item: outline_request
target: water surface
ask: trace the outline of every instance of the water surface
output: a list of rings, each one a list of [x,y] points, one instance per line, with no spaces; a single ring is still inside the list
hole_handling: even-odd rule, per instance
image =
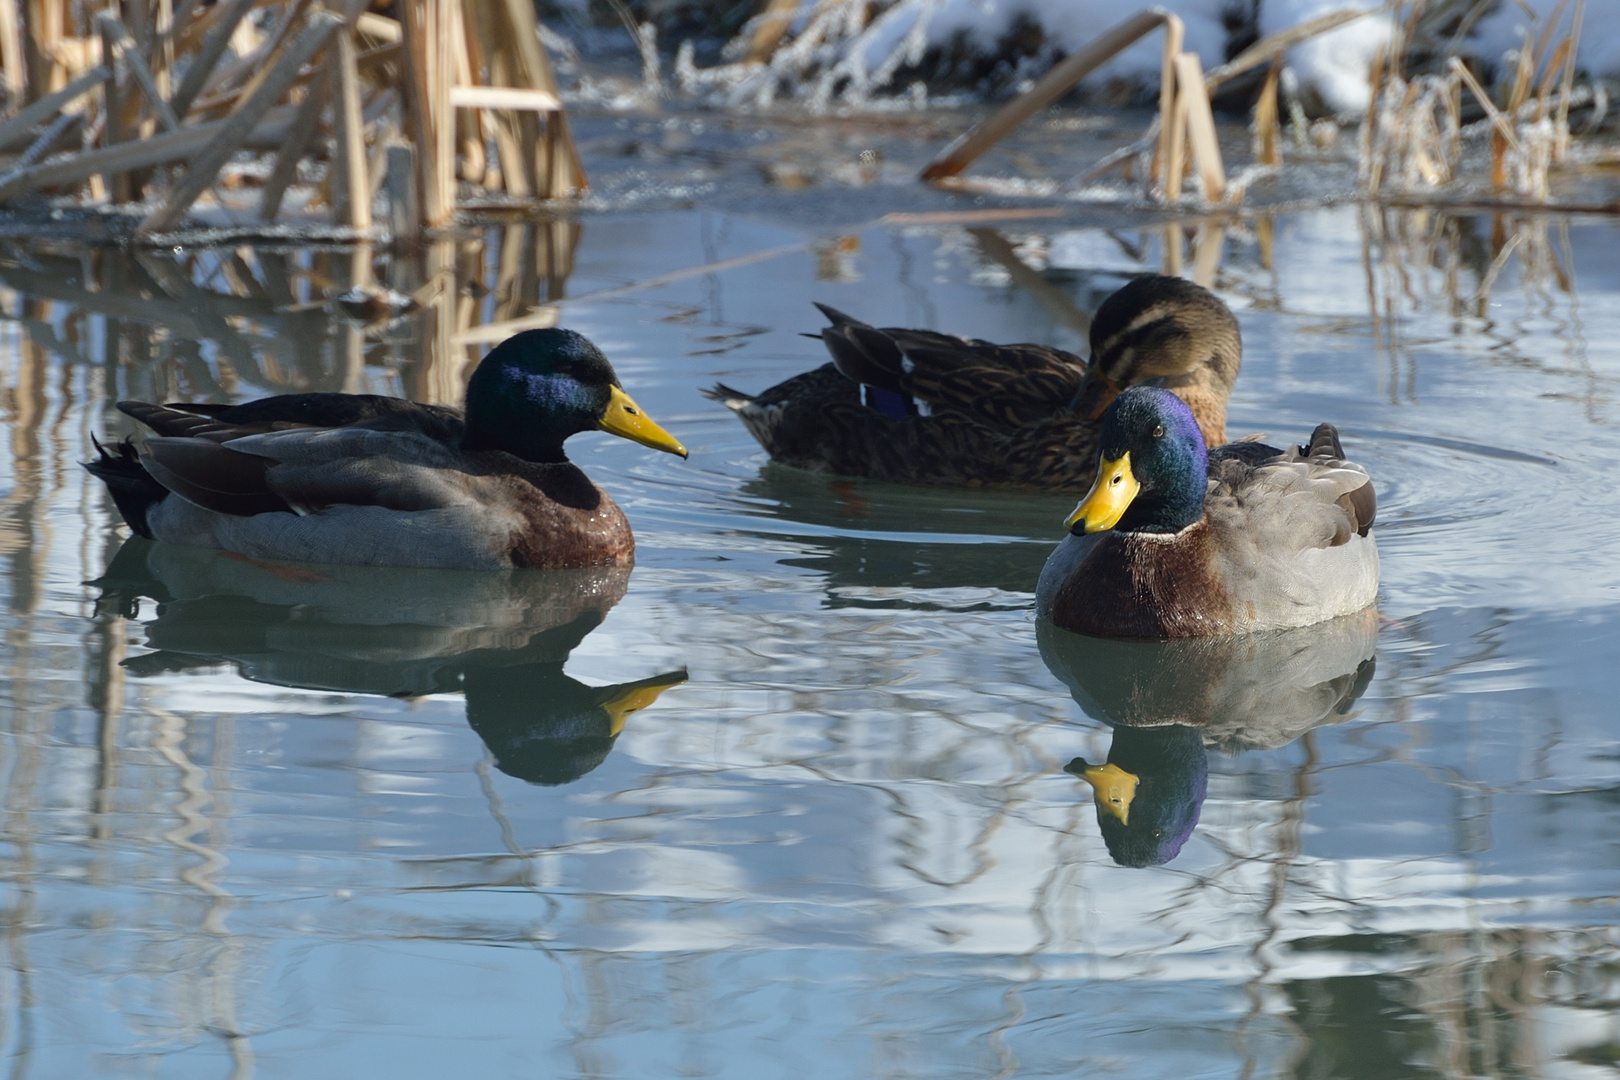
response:
[[[1620,632],[1614,397],[1620,373],[1620,233],[1608,219],[1457,218],[1347,207],[1252,220],[1222,232],[1110,232],[1076,223],[876,225],[831,236],[754,217],[677,208],[499,229],[376,272],[428,302],[401,322],[363,327],[326,304],[365,263],[345,253],[248,249],[121,256],[59,244],[0,248],[0,358],[7,429],[0,514],[4,936],[0,940],[0,1041],[15,1077],[120,1076],[1401,1077],[1609,1075],[1620,1056],[1616,995],[1620,745],[1613,728]],[[716,380],[756,390],[823,360],[812,297],[873,321],[1080,348],[1087,313],[1129,273],[1169,262],[1207,278],[1240,314],[1247,351],[1230,428],[1294,439],[1329,418],[1379,483],[1380,621],[1184,663],[1149,645],[1115,658],[1036,634],[1030,592],[1071,500],[1054,494],[923,492],[770,467],[734,417],[696,392]],[[693,450],[687,463],[594,433],[569,450],[628,510],[639,538],[635,572],[559,578],[280,568],[124,540],[109,498],[77,467],[94,435],[130,430],[110,404],[122,397],[240,399],[290,389],[365,389],[454,401],[481,327],[564,297],[559,318],[602,344],[638,401]],[[1191,828],[1168,863],[1120,866],[1089,787],[1064,767],[1115,753],[1163,763],[1170,828]]]

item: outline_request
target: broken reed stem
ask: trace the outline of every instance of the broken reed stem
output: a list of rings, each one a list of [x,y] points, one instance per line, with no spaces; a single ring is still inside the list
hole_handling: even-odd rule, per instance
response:
[[[0,177],[0,202],[40,188],[91,182],[92,196],[126,202],[148,195],[152,167],[194,159],[135,234],[143,238],[176,225],[233,152],[273,134],[285,135],[256,211],[260,220],[272,220],[281,210],[303,154],[328,155],[318,137],[324,105],[333,105],[327,197],[339,222],[362,231],[369,227],[372,198],[381,187],[387,145],[403,125],[417,147],[419,217],[447,223],[456,211],[459,177],[517,196],[571,194],[586,183],[528,0],[395,0],[399,21],[367,11],[367,0],[217,0],[111,0],[107,10],[79,15],[67,0],[0,0],[0,63],[10,116],[0,120],[0,150],[29,147]],[[90,116],[86,137],[88,149],[46,160]],[[103,62],[87,70],[92,41],[73,36],[75,17],[97,35]],[[254,29],[248,16],[260,6],[273,10],[269,32]],[[346,26],[337,42],[325,42],[339,6]],[[87,114],[75,103],[100,86],[104,95]],[[492,136],[500,150],[500,168],[485,160],[486,140]],[[40,100],[24,103],[30,87]],[[350,36],[360,26],[364,43]]]
[[[922,171],[921,180],[933,181],[957,175],[989,148],[1035,113],[1054,102],[1100,65],[1174,16],[1157,9],[1137,13],[1107,29],[1095,39],[1051,68],[1031,89],[1013,100],[953,142]]]
[[[1257,159],[1262,165],[1275,166],[1281,165],[1279,111],[1278,104],[1279,83],[1282,65],[1280,57],[1273,59],[1254,110],[1255,145],[1254,152]]]
[[[1177,104],[1175,57],[1181,52],[1185,34],[1184,22],[1177,16],[1168,14],[1163,22],[1165,32],[1161,57],[1161,82],[1159,106],[1159,135],[1157,152],[1149,167],[1148,182],[1150,189],[1155,182],[1168,190],[1169,185],[1165,177],[1160,175],[1176,152],[1171,148],[1179,145],[1181,134],[1176,120]],[[1174,186],[1179,191],[1179,174]]]
[[[1459,58],[1453,57],[1448,62],[1448,68],[1457,74],[1483,107],[1495,130],[1501,135],[1502,139],[1516,151],[1522,154],[1523,150],[1515,135],[1511,121],[1502,111],[1498,109],[1488,94],[1469,71]]]
[[[1196,53],[1181,53],[1176,59],[1178,94],[1186,102],[1184,110],[1193,159],[1203,186],[1204,199],[1209,202],[1221,201],[1226,191],[1226,179],[1219,149],[1216,128],[1200,62]]]
[[[343,19],[324,10],[309,14],[307,27],[290,45],[256,90],[222,126],[220,131],[189,166],[178,184],[171,190],[161,206],[142,221],[135,234],[138,239],[177,225],[198,197],[213,181],[219,170],[242,143],[257,123],[291,86],[304,65],[314,59],[335,31],[343,28]]]

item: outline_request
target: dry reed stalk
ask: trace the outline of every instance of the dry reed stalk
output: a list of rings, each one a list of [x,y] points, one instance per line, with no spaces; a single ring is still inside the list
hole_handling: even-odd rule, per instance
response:
[[[1254,110],[1254,143],[1253,152],[1259,164],[1278,167],[1281,163],[1278,99],[1279,83],[1282,66],[1280,56],[1272,61]]]
[[[1035,85],[946,147],[921,173],[921,180],[930,181],[956,176],[984,152],[1034,114],[1054,102],[1104,62],[1155,29],[1179,18],[1159,10],[1137,12],[1106,30],[1095,39],[1051,68]]]
[[[766,0],[764,8],[756,20],[749,43],[746,58],[747,62],[764,63],[774,51],[789,28],[798,7],[798,0]]]
[[[299,106],[285,143],[278,151],[275,163],[260,198],[259,219],[266,222],[273,221],[279,212],[286,190],[296,178],[298,163],[317,130],[328,92],[329,72],[322,72],[307,86],[305,99]]]
[[[345,28],[338,33],[334,48],[328,49],[328,81],[337,91],[334,101],[334,135],[336,146],[333,164],[339,170],[333,185],[333,215],[335,223],[363,231],[371,228],[371,187],[365,149],[365,136],[361,113],[361,94],[355,60],[356,52],[352,34]]]
[[[23,104],[26,90],[25,72],[22,36],[23,31],[17,0],[0,0],[0,68],[3,72],[8,108],[14,108]]]
[[[1183,108],[1193,160],[1204,188],[1204,199],[1209,202],[1221,201],[1226,191],[1226,179],[1219,149],[1215,124],[1199,58],[1195,53],[1182,53],[1176,57],[1178,95],[1185,103]]]
[[[245,140],[258,122],[293,84],[303,66],[317,56],[334,32],[344,27],[343,19],[324,10],[317,10],[308,16],[306,27],[289,46],[252,95],[223,123],[219,132],[190,164],[184,175],[159,206],[137,228],[135,235],[140,238],[175,226],[205,189],[211,185],[220,168]]]
[[[223,55],[237,26],[255,4],[255,0],[232,0],[229,4],[216,5],[208,11],[213,17],[214,25],[202,44],[179,88],[173,94],[171,105],[178,114],[185,115],[202,90],[206,81]]]
[[[1157,152],[1149,165],[1148,184],[1158,182],[1168,190],[1170,186],[1166,176],[1161,176],[1159,170],[1165,169],[1172,157],[1179,154],[1179,141],[1181,137],[1177,123],[1177,108],[1175,58],[1181,53],[1184,42],[1184,23],[1177,16],[1171,16],[1164,21],[1165,35],[1161,56],[1161,82],[1159,100]],[[1180,180],[1178,172],[1174,185],[1179,192]]]
[[[45,162],[32,168],[6,174],[0,181],[0,204],[38,189],[82,183],[95,173],[110,173],[178,162],[191,157],[206,146],[230,121],[217,121],[183,128],[176,132],[156,136],[136,142],[126,142],[83,152],[65,160]],[[287,108],[268,112],[245,141],[259,142],[283,140],[295,110]]]
[[[1206,86],[1212,90],[1224,82],[1264,63],[1280,59],[1287,51],[1312,38],[1376,12],[1378,8],[1346,8],[1319,16],[1262,38],[1230,60],[1206,73]]]
[[[22,108],[12,116],[0,122],[0,150],[24,139],[35,126],[53,114],[63,109],[111,78],[113,74],[111,67],[99,66],[86,72],[64,88]]]

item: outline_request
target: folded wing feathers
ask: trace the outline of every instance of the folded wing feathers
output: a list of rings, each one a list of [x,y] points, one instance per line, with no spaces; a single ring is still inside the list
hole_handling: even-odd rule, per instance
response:
[[[205,438],[152,438],[141,459],[153,477],[165,487],[203,508],[240,517],[277,511],[307,513],[338,505],[376,506],[405,512],[461,506],[474,499],[474,491],[493,482],[466,470],[454,450],[417,432],[380,431],[366,428],[324,429],[297,428],[241,437],[224,444]]]

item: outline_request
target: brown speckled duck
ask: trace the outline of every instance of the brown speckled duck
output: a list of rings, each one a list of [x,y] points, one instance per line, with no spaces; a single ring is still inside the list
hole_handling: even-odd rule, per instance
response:
[[[1274,630],[1309,625],[1364,610],[1376,601],[1380,563],[1371,530],[1376,514],[1375,492],[1364,468],[1346,460],[1334,427],[1320,424],[1307,445],[1284,450],[1246,441],[1207,451],[1191,412],[1179,398],[1158,387],[1134,387],[1123,392],[1104,413],[1095,485],[1066,522],[1071,532],[1049,558],[1037,582],[1037,613],[1060,627],[1086,635],[1128,638],[1180,638]]]
[[[1180,278],[1151,274],[1135,279],[1110,296],[1097,311],[1090,330],[1091,363],[1058,349],[1036,344],[1000,345],[922,330],[877,329],[821,304],[831,323],[820,333],[833,361],[753,396],[720,385],[706,394],[733,409],[775,461],[813,471],[905,483],[1085,490],[1095,475],[1098,426],[1103,411],[1124,387],[1150,382],[1170,389],[1189,406],[1210,446],[1225,443],[1226,404],[1241,363],[1240,327],[1227,306],[1209,290]]]
[[[591,342],[573,330],[545,329],[519,333],[489,352],[469,380],[464,411],[380,396],[325,393],[282,395],[237,405],[120,403],[118,408],[157,432],[138,450],[129,440],[101,452],[86,468],[107,483],[125,521],[138,535],[264,559],[390,566],[481,569],[578,567],[632,562],[635,543],[627,520],[613,500],[564,455],[563,441],[581,431],[602,430],[685,458],[686,449],[651,419],[625,394],[609,362]]]

